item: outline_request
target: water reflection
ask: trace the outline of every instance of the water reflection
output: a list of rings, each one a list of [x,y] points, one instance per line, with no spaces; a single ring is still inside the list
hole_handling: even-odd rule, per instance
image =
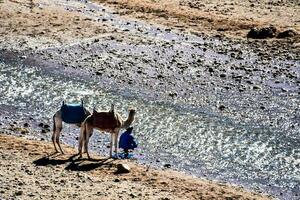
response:
[[[33,67],[7,65],[0,63],[0,94],[0,106],[7,107],[14,105],[16,109],[11,111],[17,116],[30,116],[37,120],[46,120],[49,124],[52,116],[64,98],[69,102],[79,102],[82,97],[90,110],[94,107],[105,110],[109,109],[111,103],[115,103],[117,110],[126,118],[129,105],[137,108],[137,119],[134,125],[137,138],[140,146],[139,152],[145,156],[140,157],[141,162],[154,162],[158,160],[162,163],[168,162],[180,169],[184,169],[199,175],[206,175],[223,180],[234,182],[239,182],[252,187],[260,186],[275,193],[284,192],[287,198],[294,199],[288,194],[295,194],[299,189],[299,172],[300,143],[298,135],[285,134],[278,130],[270,128],[236,124],[228,119],[217,115],[204,113],[197,109],[181,110],[176,105],[160,104],[139,100],[132,97],[126,97],[102,90],[95,81],[88,81],[82,78],[74,78]],[[94,134],[91,144],[93,150],[106,154],[109,150],[105,147],[109,140],[108,135]],[[78,129],[68,125],[64,132],[63,141],[74,146],[78,143],[75,139],[78,134]]]

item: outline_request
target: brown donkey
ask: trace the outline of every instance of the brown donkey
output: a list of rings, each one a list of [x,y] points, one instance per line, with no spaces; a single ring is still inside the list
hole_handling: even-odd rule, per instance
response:
[[[112,152],[113,144],[114,142],[116,157],[118,154],[118,143],[119,133],[120,129],[124,128],[128,128],[132,123],[133,122],[135,117],[136,111],[135,109],[129,109],[129,114],[127,119],[123,120],[120,114],[116,113],[114,109],[114,105],[113,104],[110,111],[106,111],[98,112],[94,109],[92,115],[88,116],[85,120],[82,125],[81,130],[79,141],[79,148],[78,146],[79,153],[79,157],[82,157],[82,148],[84,144],[84,150],[87,154],[88,159],[90,159],[90,157],[88,151],[88,147],[89,139],[93,132],[93,129],[97,129],[101,131],[110,133],[111,135],[110,150],[110,157],[112,157]]]

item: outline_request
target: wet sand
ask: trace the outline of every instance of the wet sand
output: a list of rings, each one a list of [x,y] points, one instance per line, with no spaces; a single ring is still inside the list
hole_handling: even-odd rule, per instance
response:
[[[136,164],[136,162],[131,160],[115,160],[93,155],[93,161],[88,161],[84,159],[78,160],[73,156],[76,151],[71,147],[64,145],[65,155],[53,154],[53,148],[51,143],[26,139],[18,137],[5,135],[1,132],[0,137],[0,154],[1,158],[0,171],[0,197],[4,199],[47,199],[64,199],[68,198],[81,199],[87,198],[92,199],[180,199],[249,199],[253,200],[272,199],[263,195],[247,191],[243,188],[192,177],[169,169],[159,170]],[[116,174],[117,164],[127,164],[131,168],[129,173],[123,174]]]

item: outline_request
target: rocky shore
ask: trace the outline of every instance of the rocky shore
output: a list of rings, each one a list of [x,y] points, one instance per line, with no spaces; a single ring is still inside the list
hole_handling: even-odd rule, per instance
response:
[[[64,145],[66,155],[53,154],[53,148],[50,143],[10,136],[0,133],[0,155],[1,159],[0,168],[0,199],[64,199],[68,198],[79,199],[159,199],[239,199],[255,199],[260,200],[273,198],[247,191],[241,187],[224,184],[192,177],[169,169],[157,170],[150,167],[138,165],[135,161],[129,160],[115,160],[93,155],[93,161],[88,161],[84,159],[78,160],[74,156],[76,151],[71,147]],[[129,173],[118,173],[117,168],[118,164],[127,164],[130,168]]]

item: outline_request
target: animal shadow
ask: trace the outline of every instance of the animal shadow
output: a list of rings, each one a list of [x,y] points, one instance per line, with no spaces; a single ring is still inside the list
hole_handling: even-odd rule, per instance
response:
[[[112,163],[111,163],[113,160],[106,158],[108,159],[90,159],[88,163],[86,163],[82,162],[88,159],[83,159],[78,162],[72,160],[65,168],[66,170],[75,171],[90,171],[100,167],[104,167],[104,166],[108,167],[112,167]],[[91,162],[92,161],[94,162]]]
[[[33,160],[33,164],[34,164],[38,166],[43,166],[52,165],[56,166],[54,165],[60,165],[68,163],[66,162],[71,162],[76,155],[74,155],[69,158],[64,160],[60,159],[55,159],[55,156],[54,156],[49,155],[45,156],[34,161]]]

